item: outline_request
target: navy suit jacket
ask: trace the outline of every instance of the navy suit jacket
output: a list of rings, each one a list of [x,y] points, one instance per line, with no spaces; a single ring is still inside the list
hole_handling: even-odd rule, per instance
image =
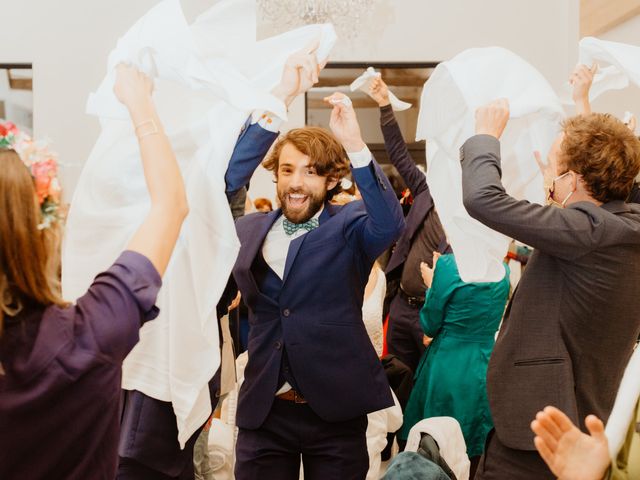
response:
[[[300,391],[316,414],[326,421],[342,421],[391,406],[393,402],[388,382],[362,321],[362,307],[364,291],[373,262],[403,232],[404,220],[400,205],[388,180],[377,163],[373,159],[369,166],[352,170],[363,199],[340,207],[327,204],[319,219],[320,227],[291,242],[279,295],[266,296],[256,277],[256,265],[265,238],[281,211],[253,214],[240,219],[236,222],[241,248],[233,274],[249,311],[250,329],[248,347],[249,359],[239,397],[237,424],[242,428],[255,429],[260,427],[270,411],[279,383],[279,376],[284,348]]]
[[[126,401],[122,415],[119,448],[119,456],[133,459],[155,470],[170,476],[177,476],[184,470],[187,463],[193,461],[193,446],[200,429],[189,440],[184,450],[180,449],[177,439],[176,419],[170,402],[163,402],[147,396],[139,391],[125,391]],[[253,172],[267,152],[277,135],[264,129],[257,124],[250,125],[250,120],[243,126],[235,147],[225,176],[226,184],[226,193],[229,198],[236,192],[247,184]],[[215,396],[219,386],[219,375],[216,375],[209,383],[212,400],[215,404]]]
[[[250,124],[251,118],[249,118],[243,126],[231,157],[229,163],[225,176],[226,194],[229,199],[237,192],[248,184],[254,172],[279,134],[272,132],[266,130],[256,123]]]
[[[413,237],[424,222],[428,213],[434,206],[432,197],[424,173],[418,169],[408,150],[399,127],[392,113],[390,117],[383,112],[383,118],[388,118],[389,122],[381,125],[385,146],[391,162],[396,168],[411,192],[413,197],[413,203],[406,218],[406,228],[396,244],[385,271],[388,274],[404,264],[410,250]]]

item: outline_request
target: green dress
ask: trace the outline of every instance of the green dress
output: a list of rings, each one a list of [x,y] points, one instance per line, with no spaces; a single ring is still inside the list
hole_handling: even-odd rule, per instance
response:
[[[421,326],[426,335],[434,339],[424,353],[415,375],[415,383],[404,413],[404,421],[400,434],[400,439],[407,439],[409,430],[422,419],[440,416],[454,417],[460,424],[466,444],[468,457],[482,455],[487,434],[493,427],[486,391],[486,374],[489,358],[495,342],[495,334],[502,318],[509,291],[509,269],[505,264],[505,276],[500,282],[466,283],[461,280],[453,254],[440,256],[436,264],[431,288],[427,291],[425,303],[420,313]]]

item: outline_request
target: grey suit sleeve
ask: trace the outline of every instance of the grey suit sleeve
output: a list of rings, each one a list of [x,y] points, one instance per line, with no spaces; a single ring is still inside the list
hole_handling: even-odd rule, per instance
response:
[[[554,256],[569,259],[578,258],[593,249],[598,242],[604,230],[601,216],[597,212],[598,207],[588,202],[577,202],[564,209],[551,206],[544,206],[523,200],[517,200],[507,194],[501,182],[500,143],[495,137],[488,135],[477,135],[467,140],[461,149],[463,200],[464,205],[469,215],[492,229]]]

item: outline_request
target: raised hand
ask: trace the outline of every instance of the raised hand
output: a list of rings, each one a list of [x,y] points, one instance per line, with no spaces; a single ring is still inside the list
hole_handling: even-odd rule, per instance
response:
[[[585,434],[578,429],[565,414],[556,408],[548,406],[536,415],[536,419],[532,422],[531,427],[535,434],[534,443],[538,451],[553,473],[561,480],[602,480],[610,462],[607,439],[605,435],[603,422],[593,415],[587,416],[585,423],[590,435]]]
[[[500,98],[478,108],[475,115],[476,123],[475,134],[484,134],[493,136],[499,139],[503,132],[509,119],[510,112],[508,99]]]
[[[361,151],[366,145],[362,139],[360,129],[355,112],[353,108],[350,100],[346,95],[336,92],[323,100],[333,106],[329,125],[334,135],[348,153]]]
[[[388,87],[379,75],[378,77],[374,79],[369,88],[369,95],[377,102],[380,107],[386,106],[390,104]]]
[[[325,64],[318,64],[316,53],[320,44],[319,39],[312,42],[299,51],[291,55],[286,61],[280,83],[272,91],[273,95],[280,98],[288,107],[298,95],[306,92],[318,81],[320,72]]]
[[[575,68],[570,77],[569,82],[573,87],[572,97],[576,106],[576,110],[578,114],[587,114],[591,113],[591,109],[589,101],[589,93],[595,73],[597,72],[598,66],[594,63],[590,68],[585,65],[579,65]]]
[[[133,66],[122,63],[116,67],[116,79],[114,87],[114,93],[120,102],[130,109],[135,105],[141,102],[148,102],[151,98],[153,90],[153,82],[150,78]]]

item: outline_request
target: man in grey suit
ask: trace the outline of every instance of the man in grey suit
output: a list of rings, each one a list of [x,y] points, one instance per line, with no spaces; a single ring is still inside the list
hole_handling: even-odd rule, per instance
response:
[[[495,428],[490,435],[475,479],[551,479],[555,478],[536,451],[530,426],[531,419],[547,405],[558,406],[585,432],[583,420],[590,413],[607,420],[624,370],[640,330],[640,205],[625,203],[640,167],[640,142],[623,123],[608,115],[592,114],[570,118],[564,122],[562,131],[551,150],[545,174],[549,205],[543,206],[511,198],[501,184],[500,146],[499,139],[509,118],[508,102],[502,98],[476,111],[476,135],[466,141],[461,150],[464,205],[471,216],[493,229],[534,247],[534,252],[506,311],[502,327],[491,358],[487,375],[488,395]]]

